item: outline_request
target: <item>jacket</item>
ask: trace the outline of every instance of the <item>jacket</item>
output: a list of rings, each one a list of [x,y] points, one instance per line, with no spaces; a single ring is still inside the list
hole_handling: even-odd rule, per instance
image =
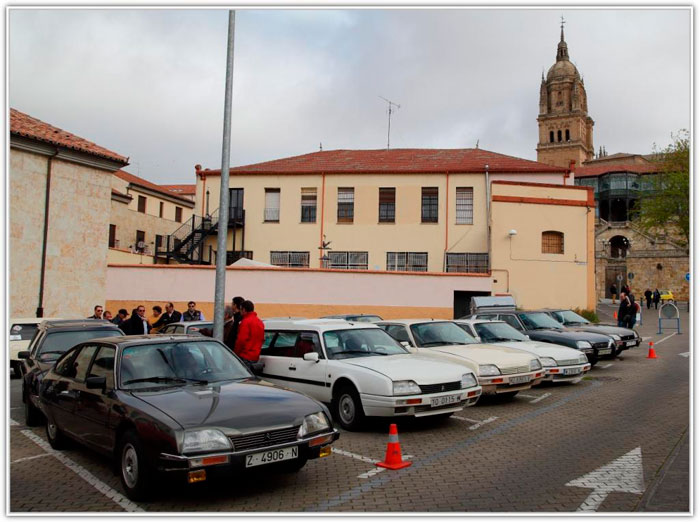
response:
[[[137,313],[133,313],[131,317],[120,325],[121,330],[123,331],[125,335],[144,335],[144,321],[147,327],[147,332],[145,332],[150,334],[151,326],[145,318],[141,318]]]
[[[171,323],[180,322],[182,315],[179,311],[173,310],[172,314],[168,314],[167,312],[163,312],[158,319],[152,326],[159,329],[164,326]]]
[[[242,319],[239,326],[234,351],[240,358],[253,362],[257,362],[259,358],[262,345],[264,341],[264,325],[254,311],[246,314]]]

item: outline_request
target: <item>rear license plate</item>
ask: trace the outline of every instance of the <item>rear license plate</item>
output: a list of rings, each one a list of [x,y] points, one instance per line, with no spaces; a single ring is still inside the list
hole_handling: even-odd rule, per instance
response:
[[[603,355],[612,353],[610,348],[605,348],[607,349],[599,349],[598,351],[599,355]]]
[[[251,454],[246,456],[246,467],[250,467],[273,463],[298,458],[298,454],[299,448],[295,446],[296,447],[291,447]]]
[[[512,377],[509,379],[509,383],[512,384],[518,384],[530,382],[531,378],[528,374],[523,376],[518,376]]]
[[[431,403],[431,407],[437,407],[460,402],[460,395],[447,395],[449,396],[434,397],[430,399]]]
[[[579,368],[564,368],[563,370],[563,374],[566,375],[573,375],[580,374],[582,370]]]
[[[634,346],[636,345],[636,341],[634,340],[630,341],[627,341],[626,344],[629,348],[629,346]]]

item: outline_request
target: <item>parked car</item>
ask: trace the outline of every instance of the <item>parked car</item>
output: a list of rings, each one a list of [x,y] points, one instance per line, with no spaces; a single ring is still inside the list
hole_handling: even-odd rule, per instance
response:
[[[662,303],[666,302],[670,302],[672,303],[676,300],[671,290],[661,290],[660,293],[660,300]]]
[[[43,417],[39,402],[39,385],[44,375],[53,365],[60,356],[78,343],[99,337],[120,336],[124,333],[114,324],[106,320],[86,319],[77,320],[45,320],[39,326],[27,350],[19,352],[18,356],[22,361],[22,399],[24,404],[25,422],[29,427],[39,424]]]
[[[383,321],[376,324],[399,341],[410,347],[412,352],[445,360],[459,361],[470,366],[477,375],[484,394],[498,394],[505,397],[513,397],[520,391],[528,389],[532,386],[540,383],[545,376],[542,364],[536,356],[515,348],[486,344],[480,344],[452,321],[419,319],[404,319]]]
[[[371,322],[380,321],[383,319],[379,316],[374,314],[341,314],[337,315],[322,316],[321,319],[341,319],[346,321],[361,322]]]
[[[564,326],[580,330],[604,334],[610,336],[615,342],[616,351],[614,355],[619,355],[621,352],[630,348],[639,346],[641,342],[641,338],[637,332],[633,329],[624,328],[613,325],[592,323],[572,310],[558,309],[546,311],[547,313]]]
[[[449,415],[475,403],[482,391],[473,372],[463,365],[438,361],[412,354],[382,330],[373,324],[348,322],[343,320],[316,319],[297,321],[265,321],[265,338],[260,359],[264,366],[261,376],[266,380],[293,388],[331,406],[332,413],[343,428],[353,430],[361,426],[366,416],[379,417]]]
[[[496,319],[504,321],[533,340],[551,343],[577,349],[586,355],[591,365],[595,365],[601,356],[612,355],[614,347],[614,342],[612,338],[606,335],[574,329],[567,329],[546,313],[542,311],[535,311],[502,310],[495,312],[480,312],[461,319]]]
[[[455,323],[480,342],[495,345],[520,349],[538,356],[546,372],[544,380],[552,382],[567,382],[576,383],[581,381],[583,377],[591,368],[586,356],[579,351],[572,348],[532,340],[503,321],[470,319],[466,320],[456,320]]]
[[[199,330],[206,328],[213,329],[213,321],[192,321],[190,322],[176,322],[165,325],[158,333],[161,334],[189,334],[200,335]]]
[[[55,320],[59,318],[35,318],[24,318],[10,319],[10,333],[9,338],[10,360],[10,367],[13,371],[13,375],[16,379],[21,376],[22,363],[17,354],[21,351],[25,351],[29,345],[40,323],[45,320]]]
[[[215,339],[189,336],[142,335],[96,339],[80,344],[62,356],[44,378],[41,388],[41,399],[47,418],[47,437],[52,447],[60,450],[67,436],[116,459],[122,485],[128,497],[137,500],[147,498],[161,473],[173,474],[189,483],[205,481],[211,475],[235,472],[276,463],[280,470],[295,471],[301,469],[308,460],[331,455],[330,445],[340,436],[332,426],[328,411],[322,404],[297,392],[282,389],[255,377],[227,347]]]

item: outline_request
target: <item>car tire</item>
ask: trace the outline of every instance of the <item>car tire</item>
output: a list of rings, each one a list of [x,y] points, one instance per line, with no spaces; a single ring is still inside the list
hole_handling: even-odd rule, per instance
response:
[[[152,495],[153,481],[152,479],[154,474],[146,455],[143,445],[135,432],[130,430],[123,434],[119,442],[117,455],[118,463],[118,470],[122,486],[128,498],[136,501],[148,499]]]
[[[22,376],[22,371],[21,373],[22,364],[19,362],[13,362],[12,364],[11,362],[11,367],[13,370],[13,374],[11,378],[15,379],[23,377]]]
[[[332,405],[333,413],[341,427],[349,431],[357,430],[363,423],[365,419],[364,412],[359,395],[353,386],[349,385],[345,385],[339,388],[333,399]]]
[[[67,445],[67,439],[64,433],[62,432],[53,419],[46,419],[46,433],[47,439],[50,445],[53,449],[58,450],[64,449]]]
[[[43,415],[40,410],[33,405],[29,397],[26,393],[23,393],[24,410],[25,424],[30,427],[38,426],[43,420]]]

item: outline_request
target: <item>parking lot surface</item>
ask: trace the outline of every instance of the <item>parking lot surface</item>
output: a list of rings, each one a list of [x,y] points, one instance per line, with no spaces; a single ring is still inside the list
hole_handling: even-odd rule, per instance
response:
[[[611,512],[656,511],[687,512],[689,508],[689,447],[686,436],[690,420],[690,371],[688,313],[681,311],[683,334],[677,335],[671,329],[659,335],[653,309],[644,311],[644,325],[636,328],[646,341],[613,360],[601,360],[580,384],[544,385],[521,393],[509,401],[487,398],[446,420],[424,419],[398,421],[399,438],[404,459],[413,461],[412,466],[395,472],[374,466],[385,457],[389,422],[373,422],[360,432],[342,432],[331,457],[312,461],[297,474],[272,474],[263,470],[226,480],[213,480],[191,486],[167,484],[150,503],[134,503],[124,496],[110,460],[75,444],[65,451],[53,451],[47,443],[43,425],[32,429],[24,425],[19,379],[10,380],[10,512],[317,512],[321,513],[372,512]],[[602,321],[611,321],[613,308],[602,304],[598,311]],[[657,359],[647,359],[648,341],[654,341]]]

